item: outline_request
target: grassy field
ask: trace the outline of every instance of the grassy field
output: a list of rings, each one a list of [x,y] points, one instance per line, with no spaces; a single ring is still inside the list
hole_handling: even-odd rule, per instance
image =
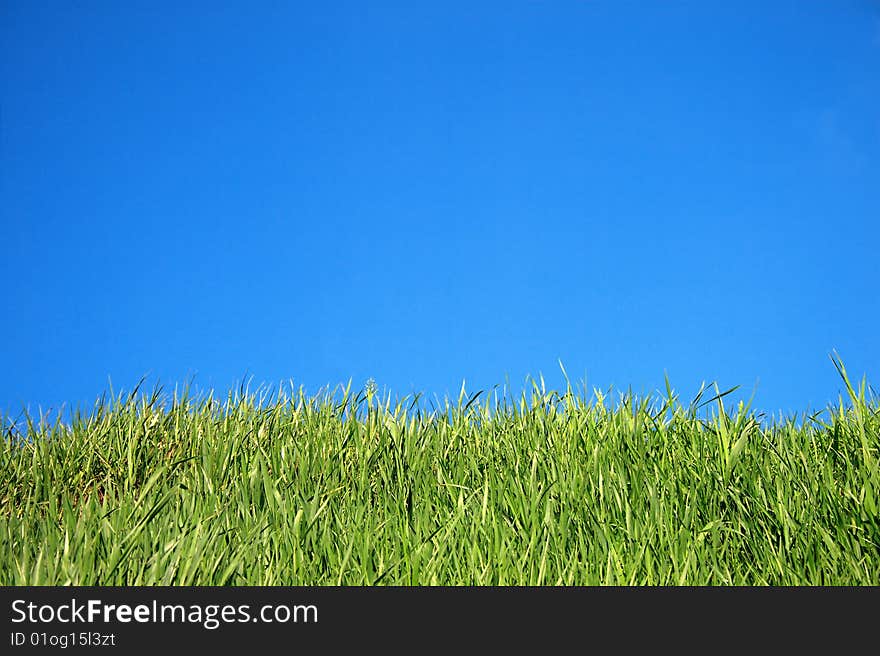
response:
[[[716,388],[685,404],[671,391],[653,398],[544,390],[540,382],[516,399],[489,394],[466,396],[428,411],[412,398],[394,402],[370,389],[308,396],[238,392],[221,402],[211,397],[165,399],[161,393],[117,396],[67,424],[35,422],[15,429],[7,418],[0,456],[0,584],[343,585],[482,585],[687,584],[880,585],[880,403],[862,384],[854,390],[837,360],[848,396],[813,419],[763,422],[743,403],[726,410]]]

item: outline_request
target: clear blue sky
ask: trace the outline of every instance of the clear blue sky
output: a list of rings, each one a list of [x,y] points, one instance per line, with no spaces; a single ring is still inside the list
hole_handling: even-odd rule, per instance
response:
[[[90,403],[112,383],[129,389],[144,373],[170,387],[193,376],[197,385],[226,390],[247,375],[256,383],[292,380],[312,391],[352,379],[358,388],[370,377],[396,393],[457,394],[463,378],[471,391],[543,372],[549,385],[561,385],[560,358],[574,381],[646,392],[662,388],[664,370],[681,394],[690,398],[704,380],[756,389],[755,406],[771,412],[820,409],[842,389],[828,355],[837,348],[852,374],[880,382],[880,6],[875,2],[184,2],[37,2],[4,0],[0,6],[0,226],[2,291],[0,412]]]

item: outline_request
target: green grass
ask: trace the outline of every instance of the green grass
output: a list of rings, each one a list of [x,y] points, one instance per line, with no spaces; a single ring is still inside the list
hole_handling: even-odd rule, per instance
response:
[[[849,397],[814,418],[762,421],[746,404],[729,409],[705,389],[695,402],[682,404],[672,390],[653,399],[623,395],[613,402],[599,393],[545,391],[540,381],[516,399],[487,394],[461,398],[431,412],[410,398],[393,403],[369,388],[355,395],[350,389],[314,396],[237,392],[221,403],[211,397],[166,399],[159,393],[115,397],[67,424],[30,421],[18,430],[6,420],[0,456],[0,584],[151,585],[372,585],[377,584],[620,585],[880,585],[880,405],[863,383],[854,390],[837,360]]]

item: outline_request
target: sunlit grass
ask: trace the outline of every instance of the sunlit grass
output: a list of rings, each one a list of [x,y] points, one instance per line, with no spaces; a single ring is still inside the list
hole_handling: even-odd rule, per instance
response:
[[[744,403],[728,409],[723,395],[703,389],[695,401],[682,403],[671,388],[653,399],[545,389],[540,381],[515,399],[493,392],[466,396],[427,409],[419,399],[382,397],[372,386],[356,394],[350,388],[317,395],[237,391],[224,400],[137,394],[116,397],[65,423],[5,421],[0,461],[0,584],[345,585],[501,584],[556,585],[611,584],[880,585],[880,402],[861,385],[854,390],[840,361],[835,358],[848,398],[803,422],[779,419],[766,424]]]

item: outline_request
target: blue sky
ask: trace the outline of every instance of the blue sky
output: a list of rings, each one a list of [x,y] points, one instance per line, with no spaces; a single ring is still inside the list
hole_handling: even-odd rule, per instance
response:
[[[543,373],[549,385],[561,385],[560,358],[573,380],[649,393],[663,386],[664,371],[682,396],[691,397],[705,380],[755,391],[755,406],[773,413],[822,408],[842,389],[828,355],[836,348],[854,376],[880,380],[880,264],[880,8],[872,2],[368,2],[76,2],[5,2],[0,9],[0,275],[5,312],[0,327],[0,412],[90,404],[109,385],[129,389],[143,374],[170,387],[194,377],[196,385],[226,390],[248,375],[256,383],[292,380],[310,391],[352,379],[357,388],[369,378],[397,393],[456,394],[464,378],[470,391]]]

